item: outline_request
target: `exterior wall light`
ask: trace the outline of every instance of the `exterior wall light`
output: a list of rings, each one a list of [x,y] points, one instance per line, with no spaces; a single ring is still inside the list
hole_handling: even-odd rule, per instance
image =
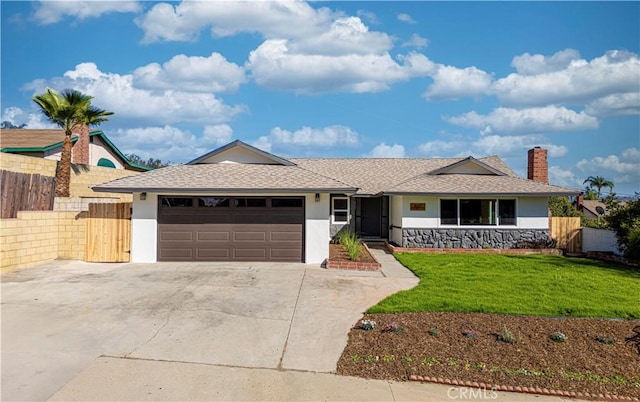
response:
[[[146,200],[147,196],[147,193],[146,192],[142,192],[140,195],[140,200]]]
[[[315,202],[320,202],[320,195],[319,193],[315,193]]]

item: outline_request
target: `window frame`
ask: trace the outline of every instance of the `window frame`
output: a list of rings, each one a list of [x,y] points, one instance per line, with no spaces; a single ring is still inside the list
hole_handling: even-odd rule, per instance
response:
[[[438,207],[438,223],[439,227],[454,228],[481,228],[504,227],[518,227],[518,198],[493,198],[485,197],[479,198],[463,197],[461,198],[439,198]],[[479,223],[469,224],[461,224],[461,200],[470,200],[495,201],[495,208],[493,212],[496,224],[483,224]],[[446,223],[442,223],[442,201],[456,201],[456,224]],[[513,219],[513,223],[504,224],[500,221],[502,220],[500,206],[501,201],[513,201],[513,218],[506,218],[510,220]]]
[[[350,198],[347,196],[331,196],[331,224],[348,224],[350,221]],[[346,221],[336,221],[335,216],[335,212],[346,212]],[[335,208],[335,200],[346,200],[346,209],[342,208]]]

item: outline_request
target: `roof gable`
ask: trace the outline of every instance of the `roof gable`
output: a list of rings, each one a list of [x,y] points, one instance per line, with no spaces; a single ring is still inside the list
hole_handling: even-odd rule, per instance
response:
[[[287,160],[247,144],[241,141],[237,140],[226,145],[216,149],[193,160],[187,163],[187,165],[206,164],[229,163],[272,165],[294,166],[295,164]]]
[[[470,156],[469,157],[454,163],[427,173],[433,175],[458,174],[485,175],[505,176],[507,174],[495,168],[494,168],[483,162]]]
[[[1,129],[0,134],[1,152],[6,153],[13,153],[30,152],[34,153],[43,152],[62,147],[65,136],[64,130],[58,129]],[[151,170],[151,168],[133,163],[115,146],[101,130],[96,130],[89,133],[89,137],[99,137],[106,146],[116,155],[121,159],[124,164],[139,170]],[[74,143],[78,141],[78,134],[72,133],[71,142]]]

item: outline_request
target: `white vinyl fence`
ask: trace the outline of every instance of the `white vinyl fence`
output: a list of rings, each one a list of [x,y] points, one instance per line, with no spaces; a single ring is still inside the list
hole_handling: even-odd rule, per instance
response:
[[[622,255],[622,252],[618,248],[617,243],[617,239],[614,232],[610,230],[582,227],[582,252],[585,253],[590,251],[603,252],[612,252],[616,255]]]

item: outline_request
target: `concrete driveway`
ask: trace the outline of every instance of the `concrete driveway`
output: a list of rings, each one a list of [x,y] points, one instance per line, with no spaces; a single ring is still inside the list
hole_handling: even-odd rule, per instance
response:
[[[419,280],[389,257],[381,272],[328,271],[317,266],[300,264],[238,263],[93,264],[74,261],[57,261],[34,268],[3,275],[1,285],[2,313],[2,400],[46,400],[100,356],[211,364],[247,368],[291,369],[318,372],[335,372],[337,361],[346,343],[348,331],[366,309],[388,295],[415,286]]]

